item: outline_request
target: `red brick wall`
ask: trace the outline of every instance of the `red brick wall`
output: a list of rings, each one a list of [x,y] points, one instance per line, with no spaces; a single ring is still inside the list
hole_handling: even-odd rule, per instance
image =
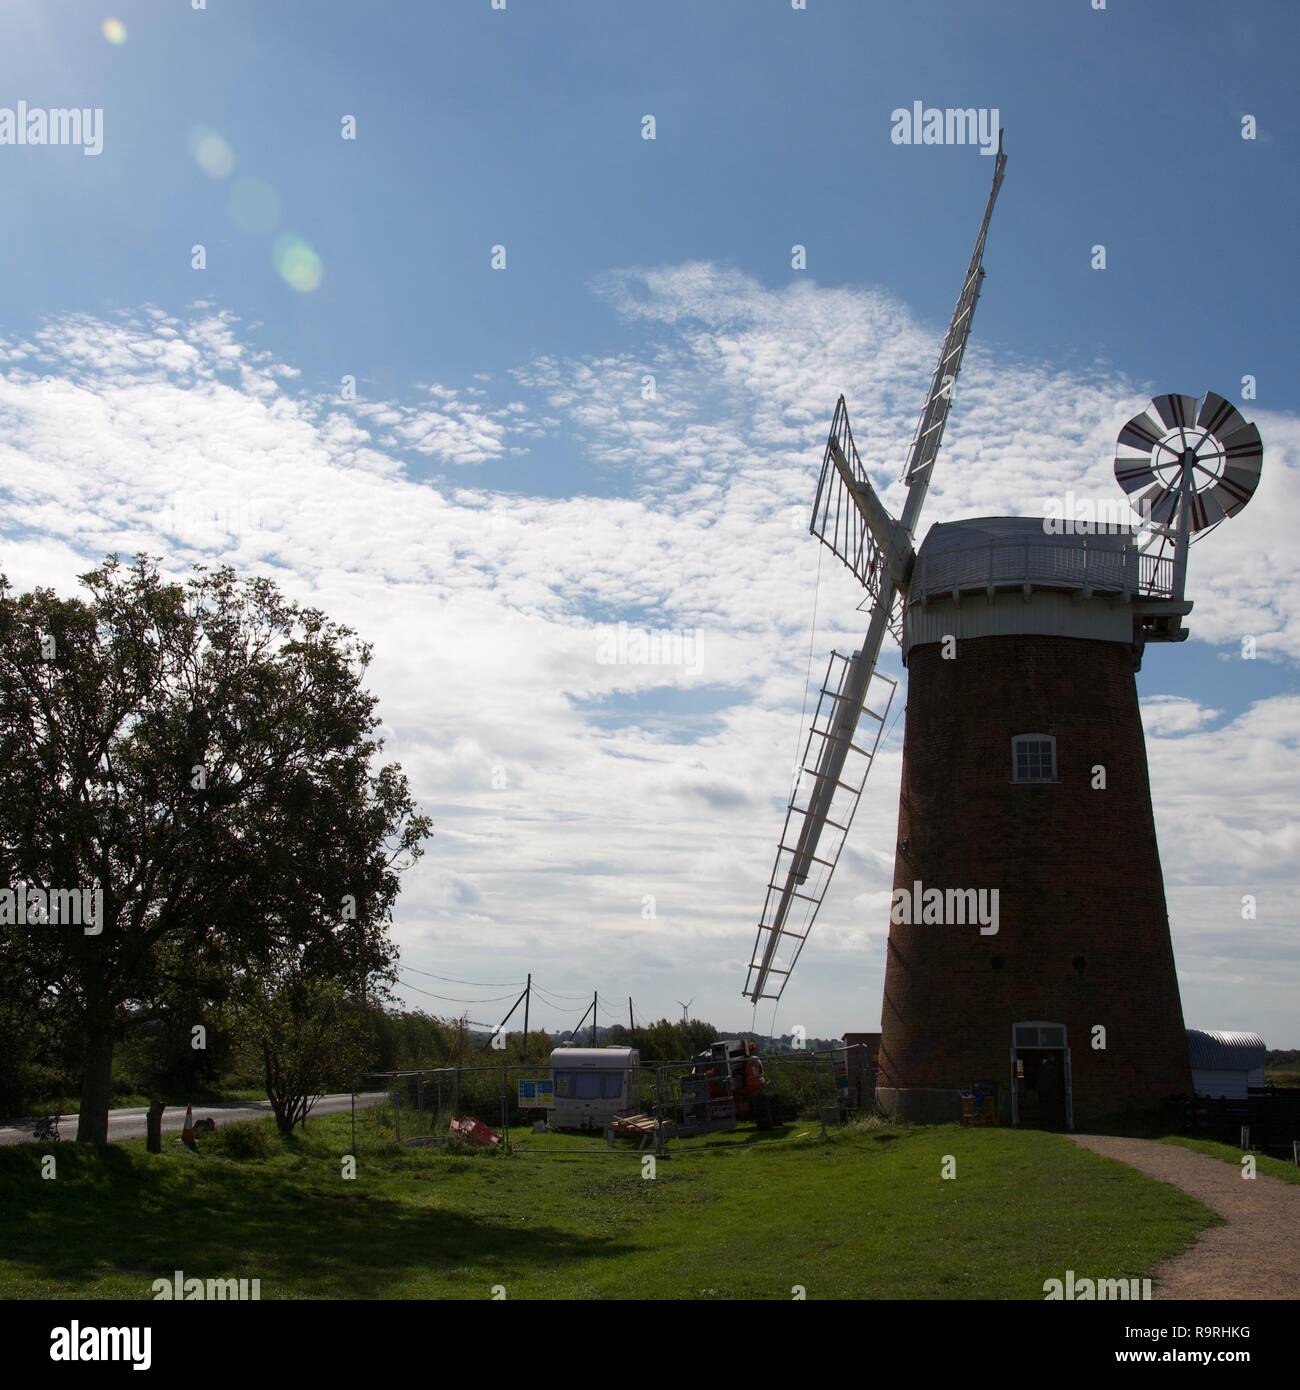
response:
[[[1043,636],[993,636],[959,640],[955,659],[943,660],[937,643],[911,649],[894,886],[1000,889],[1000,932],[982,937],[977,926],[890,925],[878,1083],[882,1087],[965,1087],[982,1078],[1000,1082],[1007,1112],[1012,1023],[1038,1021],[1065,1024],[1071,1051],[1075,1127],[1103,1114],[1157,1103],[1190,1092],[1189,1063],[1153,820],[1131,651],[1122,644]],[[1058,784],[1026,785],[1011,782],[1011,738],[1031,731],[1056,736]],[[1092,770],[1097,763],[1106,768],[1107,789],[1093,790]],[[1106,1027],[1106,1050],[1092,1049],[1092,1028]]]

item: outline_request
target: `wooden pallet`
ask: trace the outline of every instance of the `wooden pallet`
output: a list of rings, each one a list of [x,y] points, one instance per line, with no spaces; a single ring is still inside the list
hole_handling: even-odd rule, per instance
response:
[[[606,1142],[612,1144],[613,1139],[621,1137],[638,1141],[642,1149],[655,1140],[656,1132],[656,1122],[653,1116],[645,1114],[614,1117],[606,1128]],[[671,1126],[666,1122],[663,1127],[666,1132]]]
[[[655,1120],[652,1116],[644,1114],[639,1114],[628,1116],[617,1116],[612,1119],[609,1126],[616,1134],[640,1136],[647,1133],[653,1134],[656,1126]]]

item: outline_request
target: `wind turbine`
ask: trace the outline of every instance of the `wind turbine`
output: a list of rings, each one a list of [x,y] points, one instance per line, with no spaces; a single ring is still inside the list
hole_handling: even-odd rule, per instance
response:
[[[684,1023],[688,1021],[688,1010],[693,1002],[693,998],[689,1001],[676,1001],[683,1009],[682,1020]]]
[[[900,640],[902,606],[915,558],[913,540],[941,441],[982,284],[984,245],[1006,165],[1000,131],[991,192],[903,473],[908,489],[900,519],[892,518],[876,494],[856,450],[843,394],[833,414],[809,530],[840,558],[866,588],[871,616],[862,647],[847,658],[833,651],[804,748],[755,941],[743,993],[754,1002],[780,998],[824,899],[877,748],[897,683],[876,671],[886,629]],[[858,741],[858,725],[864,713],[875,726],[870,740]],[[846,771],[849,755],[859,760]]]

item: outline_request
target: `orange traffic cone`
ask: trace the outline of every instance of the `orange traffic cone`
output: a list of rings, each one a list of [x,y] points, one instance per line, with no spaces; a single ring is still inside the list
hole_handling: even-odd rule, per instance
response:
[[[187,1148],[197,1152],[197,1147],[195,1141],[193,1125],[192,1106],[187,1104],[186,1112],[182,1134],[182,1141]]]

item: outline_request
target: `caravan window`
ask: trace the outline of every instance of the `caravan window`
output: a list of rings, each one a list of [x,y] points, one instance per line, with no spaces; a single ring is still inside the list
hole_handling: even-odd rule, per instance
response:
[[[581,1100],[618,1099],[623,1095],[624,1073],[620,1071],[582,1071],[557,1073],[555,1080],[556,1095],[563,1098]]]

